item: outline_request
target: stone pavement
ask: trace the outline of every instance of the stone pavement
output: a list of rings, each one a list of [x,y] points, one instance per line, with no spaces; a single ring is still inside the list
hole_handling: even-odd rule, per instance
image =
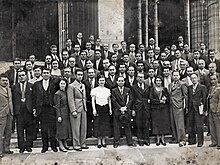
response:
[[[178,144],[167,144],[167,146],[156,146],[154,143],[149,146],[139,147],[141,146],[134,147],[130,147],[123,145],[116,149],[113,148],[112,145],[108,145],[107,148],[103,148],[99,149],[95,146],[88,146],[91,147],[87,150],[83,150],[82,152],[72,151],[66,153],[60,152],[55,153],[51,151],[44,153],[45,154],[40,153],[41,148],[33,148],[33,153],[28,153],[26,152],[22,154],[18,153],[18,149],[12,149],[14,152],[14,154],[4,156],[0,161],[1,165],[39,165],[185,165],[189,164],[200,165],[216,165],[220,164],[220,150],[213,148],[208,147],[211,141],[206,141],[203,147],[199,148],[195,145],[191,146],[178,147]]]

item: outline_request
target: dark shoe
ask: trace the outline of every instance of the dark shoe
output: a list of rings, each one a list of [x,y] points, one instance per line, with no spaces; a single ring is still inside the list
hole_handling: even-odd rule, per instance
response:
[[[138,141],[139,146],[144,146],[144,145],[143,141]]]
[[[204,145],[202,144],[198,144],[197,147],[202,147]]]
[[[53,153],[54,152],[58,152],[58,149],[56,148],[52,148]]]
[[[26,150],[28,152],[32,152],[32,149],[29,147],[27,147]]]
[[[4,156],[1,152],[0,157],[1,158],[5,157]]]
[[[78,151],[82,151],[82,149],[80,148],[74,148],[74,150]]]
[[[159,146],[160,144],[160,142],[156,142],[156,146]]]
[[[197,143],[193,143],[189,142],[188,145],[195,145]]]
[[[13,154],[13,151],[12,151],[8,150],[10,151],[5,151],[4,154]]]
[[[113,146],[113,148],[118,148],[119,144],[118,143],[114,143]]]
[[[48,151],[48,149],[47,148],[43,148],[41,151],[41,153],[44,153]]]
[[[25,148],[23,148],[19,150],[19,153],[23,153],[25,150]]]
[[[150,143],[149,142],[145,142],[143,143],[147,146],[150,146]]]
[[[216,144],[210,144],[209,147],[216,147],[218,145]]]
[[[71,146],[65,146],[63,147],[67,150],[73,150],[73,147]]]
[[[58,147],[60,148],[58,149],[62,152],[69,152],[64,148]]]
[[[181,141],[180,143],[179,141],[179,147],[182,147],[186,145],[186,142],[185,141]]]
[[[100,148],[103,146],[100,144],[98,144],[97,147]]]
[[[166,143],[162,141],[161,140],[161,144],[164,146],[166,146]]]
[[[208,131],[207,136],[211,136],[210,131],[209,133]]]
[[[106,144],[102,144],[102,147],[106,148],[108,146]]]
[[[138,146],[134,143],[129,143],[128,146],[134,147]]]
[[[80,148],[82,149],[89,149],[89,147],[85,145]]]
[[[220,148],[220,146],[218,144],[217,147],[218,151]]]

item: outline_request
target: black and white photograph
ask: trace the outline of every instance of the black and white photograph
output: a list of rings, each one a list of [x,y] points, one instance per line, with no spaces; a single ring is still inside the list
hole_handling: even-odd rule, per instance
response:
[[[7,165],[174,165],[218,165],[220,161],[220,0],[214,0],[0,0],[0,165]]]

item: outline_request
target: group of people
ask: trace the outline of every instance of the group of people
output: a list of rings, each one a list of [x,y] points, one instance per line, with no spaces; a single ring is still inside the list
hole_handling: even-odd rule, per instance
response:
[[[82,33],[78,33],[76,41],[66,40],[66,47],[58,54],[56,45],[50,46],[50,54],[46,55],[44,67],[37,65],[35,55],[30,55],[28,60],[21,67],[21,59],[14,59],[13,66],[7,72],[0,75],[0,153],[12,153],[9,148],[11,132],[14,117],[16,125],[19,152],[31,152],[36,135],[40,127],[42,140],[42,153],[47,152],[50,144],[51,149],[57,153],[57,141],[60,151],[66,152],[73,149],[79,151],[90,148],[86,145],[86,137],[97,137],[97,148],[107,147],[106,138],[113,137],[113,147],[117,148],[120,144],[120,138],[125,134],[128,146],[137,146],[131,136],[136,136],[138,145],[150,145],[150,136],[153,135],[157,137],[156,145],[166,145],[165,136],[171,134],[173,139],[170,143],[177,143],[181,147],[187,144],[186,131],[188,132],[188,145],[196,145],[202,148],[204,141],[204,121],[208,125],[212,143],[208,146],[220,148],[220,75],[220,61],[215,58],[216,52],[212,48],[207,51],[204,43],[200,43],[200,49],[191,52],[188,45],[184,43],[182,35],[178,37],[178,42],[170,47],[166,46],[163,50],[156,46],[153,38],[149,38],[149,45],[140,44],[137,48],[135,44],[128,45],[125,41],[121,41],[121,50],[118,44],[112,44],[113,51],[109,51],[109,44],[101,44],[101,38],[94,39],[94,35],[90,36],[88,42],[83,42]],[[67,139],[72,139],[72,145],[68,146]]]

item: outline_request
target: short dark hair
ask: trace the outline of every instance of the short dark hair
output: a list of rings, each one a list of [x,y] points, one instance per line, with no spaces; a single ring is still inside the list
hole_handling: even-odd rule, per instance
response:
[[[19,58],[14,58],[13,60],[13,64],[15,61],[21,61],[19,62],[23,61]]]
[[[155,75],[154,83],[156,83],[156,79],[158,78],[163,82],[164,79],[163,78],[161,75],[157,75],[156,77]]]
[[[0,74],[0,79],[3,78],[8,78],[8,77],[5,73],[1,73],[3,74]]]
[[[83,70],[80,68],[79,68],[75,70],[75,74],[79,73],[77,72],[82,72],[83,74]]]
[[[68,82],[67,79],[63,78],[60,78],[58,82],[58,86],[60,90],[60,86],[59,85],[61,81],[65,81],[66,83],[65,91],[66,91],[68,86]]]
[[[97,82],[100,78],[105,78],[105,76],[101,74],[101,76],[100,74],[97,78]]]

